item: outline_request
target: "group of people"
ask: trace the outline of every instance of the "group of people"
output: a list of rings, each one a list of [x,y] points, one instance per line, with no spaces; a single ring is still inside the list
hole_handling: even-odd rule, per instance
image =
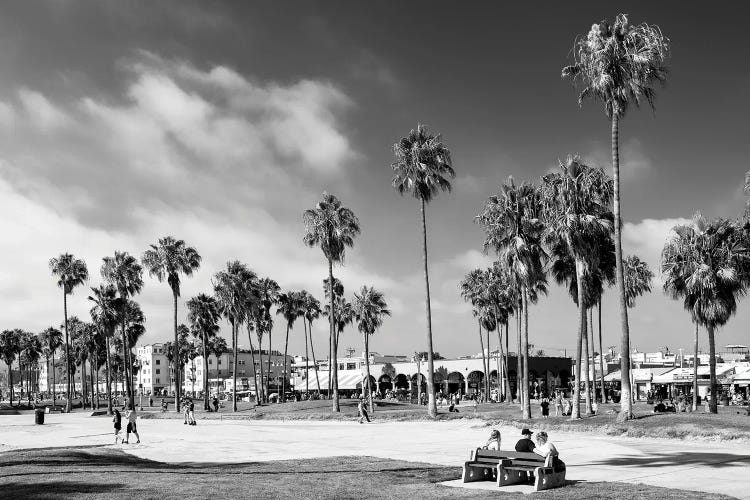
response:
[[[522,436],[515,445],[515,451],[522,452],[535,453],[545,458],[551,455],[556,458],[559,454],[557,449],[554,444],[550,441],[547,433],[543,431],[538,431],[535,437],[536,445],[532,439],[533,432],[527,428],[524,428],[521,433]],[[494,450],[501,450],[501,435],[499,431],[495,429],[491,433],[490,437],[483,447],[483,449]]]
[[[125,411],[125,418],[127,422],[126,429],[126,435],[124,440],[121,435],[122,421],[122,416],[120,412],[116,407],[114,410],[113,420],[115,439],[115,444],[118,444],[118,439],[124,444],[129,444],[129,438],[131,431],[137,438],[136,444],[140,443],[140,438],[137,429],[136,420],[137,416],[134,408],[127,408],[123,407],[123,411]]]

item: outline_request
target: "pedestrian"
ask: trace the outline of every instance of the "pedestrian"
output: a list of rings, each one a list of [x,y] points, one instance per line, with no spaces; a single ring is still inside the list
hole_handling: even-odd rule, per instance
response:
[[[149,407],[153,407],[153,397],[149,397]]]
[[[194,403],[192,399],[189,402],[188,407],[188,411],[189,425],[196,425],[196,423],[194,415]]]
[[[184,425],[188,425],[189,421],[189,408],[187,404],[187,400],[183,398],[181,402],[181,403],[183,407]]]
[[[540,402],[541,414],[543,418],[548,418],[549,416],[549,401],[546,396],[543,396]]]
[[[366,419],[369,424],[370,420],[365,406],[364,399],[360,397],[358,405],[359,423],[361,424],[363,423],[363,419]]]
[[[218,412],[219,404],[219,402],[217,396],[214,396],[213,400],[214,412]]]
[[[121,427],[122,417],[118,409],[114,409],[113,421],[114,425],[115,443],[116,444],[118,443],[118,439],[122,439],[120,435]]]
[[[560,416],[561,414],[564,415],[563,407],[562,398],[560,391],[556,391],[555,401],[555,416]]]
[[[136,444],[140,443],[140,439],[139,435],[137,431],[136,420],[136,412],[134,408],[126,410],[126,418],[128,422],[126,429],[126,439],[122,442],[126,444],[129,443],[129,436],[131,432],[135,434],[137,440]]]

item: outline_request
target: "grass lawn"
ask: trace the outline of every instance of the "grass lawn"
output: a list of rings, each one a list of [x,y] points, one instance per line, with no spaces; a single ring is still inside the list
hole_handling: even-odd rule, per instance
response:
[[[112,447],[41,449],[0,453],[0,480],[3,496],[16,499],[115,498],[180,498],[405,498],[409,499],[515,497],[520,496],[498,490],[489,492],[443,486],[436,483],[460,478],[461,472],[459,468],[365,457],[343,457],[234,464],[168,464],[136,458]],[[535,494],[533,498],[558,499],[640,498],[697,500],[706,497],[703,493],[611,482],[604,483],[575,482],[561,488]],[[730,498],[715,495],[711,498]]]

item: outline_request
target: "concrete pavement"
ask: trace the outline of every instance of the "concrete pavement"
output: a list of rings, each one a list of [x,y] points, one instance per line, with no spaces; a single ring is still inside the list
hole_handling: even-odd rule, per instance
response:
[[[375,422],[368,424],[349,422],[293,421],[236,421],[202,420],[195,426],[186,426],[178,419],[148,419],[138,421],[142,444],[117,445],[126,452],[142,458],[163,462],[244,462],[351,455],[363,455],[455,466],[458,472],[472,449],[484,443],[491,430],[481,422],[469,420],[438,422]],[[739,443],[618,438],[580,433],[551,432],[550,436],[567,465],[567,479],[584,481],[618,481],[725,494],[750,500],[750,443]],[[88,417],[82,414],[47,414],[45,426],[33,426],[33,415],[0,416],[0,452],[23,448],[99,445],[114,443],[112,424],[107,417]],[[512,448],[520,435],[519,429],[500,427],[503,449]],[[476,487],[492,486],[473,483]]]

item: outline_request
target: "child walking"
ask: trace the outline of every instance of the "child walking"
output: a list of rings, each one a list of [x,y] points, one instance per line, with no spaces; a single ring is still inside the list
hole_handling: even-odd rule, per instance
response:
[[[114,425],[115,443],[116,444],[118,443],[118,439],[122,439],[120,435],[121,427],[122,417],[118,409],[114,409],[113,421]]]

